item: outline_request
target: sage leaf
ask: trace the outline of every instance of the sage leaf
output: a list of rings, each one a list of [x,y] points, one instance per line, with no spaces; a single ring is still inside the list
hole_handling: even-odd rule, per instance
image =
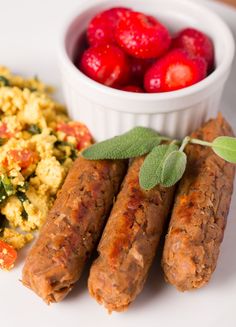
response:
[[[128,132],[123,134],[93,145],[83,151],[82,154],[83,157],[89,160],[112,159],[126,159],[140,156],[145,154],[151,151],[155,146],[159,144],[161,140],[158,133],[153,130],[149,128],[141,127],[136,127]]]
[[[212,148],[215,153],[222,158],[227,161],[231,163],[236,163],[236,138],[227,136],[221,136],[214,139],[214,141],[212,143]]]
[[[175,144],[171,144],[167,145],[161,145],[157,146],[149,153],[145,159],[143,164],[140,170],[139,177],[139,182],[141,187],[145,190],[149,190],[156,186],[156,185],[161,183],[162,169],[162,167],[165,161],[169,154],[170,154],[174,151],[178,151],[178,146]]]
[[[173,151],[167,156],[166,157],[163,163],[162,168],[161,175],[161,179],[160,183],[161,185],[166,187],[170,187],[177,183],[182,177],[186,168],[187,161],[187,157],[185,153],[181,151]]]

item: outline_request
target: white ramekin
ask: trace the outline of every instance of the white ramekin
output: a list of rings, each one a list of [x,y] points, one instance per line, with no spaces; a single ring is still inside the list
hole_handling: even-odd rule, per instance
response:
[[[98,141],[123,133],[135,126],[145,126],[153,128],[166,135],[173,137],[182,137],[197,127],[205,120],[216,115],[224,86],[229,74],[234,54],[234,40],[231,32],[222,19],[205,7],[188,0],[88,0],[84,5],[79,7],[76,13],[66,23],[61,35],[59,54],[59,63],[64,93],[69,113],[73,119],[83,121],[90,129],[94,136]],[[104,86],[90,79],[77,69],[72,62],[76,48],[78,40],[85,31],[88,23],[93,15],[104,9],[110,8],[115,6],[123,6],[155,16],[168,26],[172,32],[184,27],[193,26],[203,31],[211,37],[214,43],[216,63],[216,68],[213,73],[199,83],[184,89],[172,92],[155,94],[140,94],[121,91]]]

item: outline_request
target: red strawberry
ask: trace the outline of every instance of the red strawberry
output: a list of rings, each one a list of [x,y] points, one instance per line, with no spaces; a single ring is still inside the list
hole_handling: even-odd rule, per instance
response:
[[[186,28],[178,33],[174,39],[173,42],[173,47],[176,48],[182,48],[188,51],[191,55],[203,57],[206,61],[208,65],[209,70],[213,68],[214,60],[214,47],[212,42],[209,37],[205,34],[193,28]]]
[[[81,71],[94,80],[100,83],[104,84],[108,86],[113,86],[125,84],[129,78],[129,64],[128,59],[124,52],[121,49],[114,45],[100,45],[102,46],[92,47],[88,49],[84,52],[81,60],[80,67]]]
[[[143,92],[145,91],[138,86],[134,85],[128,85],[122,88],[121,89],[121,90],[129,92],[141,93],[145,93]]]
[[[121,20],[118,24],[115,35],[117,43],[128,53],[132,56],[139,58],[154,58],[159,57],[165,53],[168,49],[170,45],[171,41],[170,35],[166,27],[164,26],[153,17],[145,15],[141,13],[131,11],[127,13],[125,19]]]
[[[151,93],[161,92],[165,92],[177,90],[194,84],[205,78],[207,74],[207,65],[205,59],[198,57],[192,57],[186,50],[180,49],[174,49],[168,53],[162,58],[155,63],[145,74],[144,82],[145,90]]]
[[[113,8],[102,12],[97,15],[93,18],[89,24],[87,31],[87,35],[88,41],[91,46],[95,46],[104,44],[115,43],[115,41],[114,32],[120,19],[122,19],[130,9],[120,7],[122,8]]]

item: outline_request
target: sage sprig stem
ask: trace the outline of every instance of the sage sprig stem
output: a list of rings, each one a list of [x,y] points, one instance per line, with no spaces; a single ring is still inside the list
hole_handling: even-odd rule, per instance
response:
[[[189,140],[188,142],[192,144],[200,145],[205,146],[212,147],[213,144],[210,142],[205,141],[197,139],[191,138],[189,136]]]
[[[190,144],[211,147],[214,152],[223,159],[231,163],[236,163],[236,138],[227,136],[219,136],[211,142],[201,140],[187,136],[182,140],[172,140],[166,136],[162,136],[152,129],[143,127],[135,127],[128,132],[121,135],[93,145],[82,152],[82,156],[89,160],[113,159],[111,160],[132,158],[148,154],[147,155],[140,170],[139,180],[140,186],[145,190],[149,190],[159,184],[165,187],[170,187],[177,183],[182,177],[185,171],[187,163],[187,156],[184,151],[187,145]]]
[[[183,152],[188,143],[190,142],[191,138],[188,136],[186,136],[183,140],[181,145],[179,149],[180,152]]]

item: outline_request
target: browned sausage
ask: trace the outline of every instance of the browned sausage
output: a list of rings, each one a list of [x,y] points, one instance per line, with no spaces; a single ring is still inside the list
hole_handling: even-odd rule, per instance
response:
[[[186,151],[188,158],[188,164],[186,172],[178,187],[175,203],[164,248],[162,263],[166,280],[180,290],[183,291],[201,287],[207,283],[215,269],[219,253],[220,245],[222,241],[231,199],[235,169],[234,165],[226,162],[213,153],[211,148],[193,145],[188,145]],[[192,136],[206,141],[211,141],[218,136],[223,135],[233,136],[231,128],[220,114],[217,119],[209,121],[201,128],[195,132]]]
[[[121,182],[125,174],[126,166],[125,161],[87,161],[81,157],[76,160],[67,177],[49,214],[38,239],[28,255],[23,271],[23,284],[30,288],[48,303],[61,301],[71,289],[75,283],[80,277],[86,261],[97,242],[104,224],[104,222],[112,206],[114,197],[117,193]]]
[[[167,215],[171,205],[173,193],[173,188],[166,188],[158,186],[149,191],[144,191],[140,188],[138,179],[140,167],[144,159],[140,157],[134,160],[127,173],[121,190],[115,203],[98,247],[99,256],[92,266],[90,272],[88,284],[90,294],[100,303],[104,305],[109,311],[121,311],[125,310],[141,291],[154,257]]]

